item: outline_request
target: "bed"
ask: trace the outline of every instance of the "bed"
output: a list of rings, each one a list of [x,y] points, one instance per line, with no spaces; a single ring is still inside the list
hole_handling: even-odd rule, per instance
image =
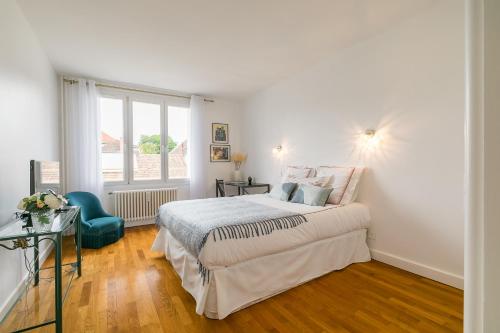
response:
[[[366,242],[366,236],[370,218],[368,208],[361,203],[352,203],[345,205],[310,206],[274,199],[265,194],[227,198],[194,200],[164,204],[160,209],[158,219],[160,228],[151,250],[163,252],[181,279],[182,285],[196,300],[196,312],[212,319],[222,319],[234,312],[332,271],[341,269],[353,263],[370,261],[371,257]],[[174,215],[178,217],[189,216],[192,207],[212,204],[210,200],[223,200],[214,203],[230,206],[255,207],[265,215],[280,211],[290,212],[285,218],[280,216],[272,222],[266,221],[257,237],[258,228],[226,229],[227,237],[222,233],[215,231],[203,239],[198,251],[193,250],[192,246],[184,238],[187,228],[179,229],[164,221]],[[207,211],[200,210],[201,216],[208,216]]]

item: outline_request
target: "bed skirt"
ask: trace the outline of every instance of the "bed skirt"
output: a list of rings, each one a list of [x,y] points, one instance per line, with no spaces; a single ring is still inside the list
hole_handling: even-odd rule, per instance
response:
[[[181,279],[183,288],[193,296],[196,302],[196,313],[203,314],[210,319],[222,319],[234,312],[335,270],[341,269],[353,263],[371,261],[370,253],[366,243],[366,229],[358,230],[334,237],[314,242],[286,251],[249,260],[227,267],[211,268],[209,283],[203,284],[202,278],[198,271],[197,260],[175,239],[162,226],[153,244],[152,250],[164,253]]]

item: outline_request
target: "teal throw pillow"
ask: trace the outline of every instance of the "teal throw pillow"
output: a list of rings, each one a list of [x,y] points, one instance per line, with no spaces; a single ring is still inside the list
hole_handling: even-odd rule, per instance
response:
[[[291,194],[294,190],[297,184],[295,183],[282,183],[274,186],[273,187],[270,193],[270,196],[276,199],[278,199],[284,201],[288,201],[290,198]]]
[[[299,188],[295,192],[290,202],[297,203],[301,203],[313,206],[324,206],[330,194],[333,190],[333,188],[327,188],[305,184],[300,184]]]

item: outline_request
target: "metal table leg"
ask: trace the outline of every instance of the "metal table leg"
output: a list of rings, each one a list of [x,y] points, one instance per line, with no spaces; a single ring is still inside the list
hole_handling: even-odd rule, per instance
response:
[[[76,218],[76,224],[75,231],[77,235],[76,238],[76,243],[77,267],[77,271],[79,278],[81,275],[81,264],[82,260],[81,253],[81,244],[82,240],[81,229],[81,216],[79,212]]]
[[[39,238],[38,236],[34,236],[34,261],[34,269],[35,273],[34,280],[34,284],[36,287],[39,283]]]
[[[56,234],[55,245],[55,305],[55,317],[56,333],[62,333],[62,311],[63,307],[62,292],[62,233],[60,232]]]

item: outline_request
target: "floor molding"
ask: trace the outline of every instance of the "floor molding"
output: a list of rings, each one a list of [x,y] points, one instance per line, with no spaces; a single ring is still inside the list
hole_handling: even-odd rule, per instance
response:
[[[7,298],[5,302],[1,305],[0,310],[0,321],[2,321],[7,314],[12,305],[17,301],[19,296],[25,291],[26,284],[28,281],[29,275],[27,271],[24,276],[13,291]],[[40,268],[49,256],[54,246],[52,242],[49,242],[47,247],[40,253],[39,258]]]
[[[422,276],[433,280],[464,290],[464,278],[461,276],[435,268],[404,258],[378,250],[370,249],[373,259],[402,269]]]
[[[132,221],[126,221],[125,224],[125,228],[140,226],[147,225],[155,224],[155,219],[140,219],[142,220]]]

